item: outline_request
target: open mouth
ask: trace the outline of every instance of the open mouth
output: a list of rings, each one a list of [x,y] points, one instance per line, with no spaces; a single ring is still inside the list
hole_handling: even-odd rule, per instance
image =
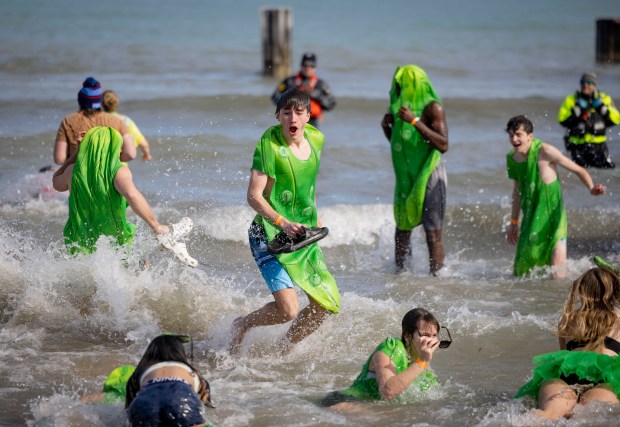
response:
[[[289,131],[291,135],[295,135],[298,129],[296,126],[291,126],[290,128],[289,126]]]

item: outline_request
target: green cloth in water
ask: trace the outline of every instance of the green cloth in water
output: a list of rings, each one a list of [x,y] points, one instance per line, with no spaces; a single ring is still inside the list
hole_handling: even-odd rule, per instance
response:
[[[302,224],[307,227],[318,227],[318,215],[315,203],[315,188],[324,136],[317,128],[307,124],[304,133],[311,149],[311,156],[306,160],[300,160],[293,155],[282,133],[280,125],[269,128],[263,135],[257,145],[253,159],[252,169],[264,173],[275,180],[268,200],[273,209],[288,220]],[[314,243],[294,252],[274,255],[295,283],[324,308],[335,313],[339,311],[340,297],[335,280],[327,269],[323,254],[317,243]],[[281,230],[265,218],[257,214],[255,221],[264,226],[268,241],[272,240]]]
[[[371,371],[369,376],[369,367],[373,357],[377,351],[381,351],[388,356],[395,366],[397,374],[401,373],[411,365],[408,354],[402,341],[396,338],[388,338],[375,349],[366,362],[358,376],[350,387],[339,393],[365,400],[380,400],[381,397],[375,375]],[[410,387],[414,387],[421,391],[427,390],[438,385],[437,377],[431,369],[426,369],[411,383]]]
[[[126,395],[126,387],[130,377],[135,371],[136,367],[132,365],[124,365],[116,368],[112,371],[110,373],[104,382],[103,389],[104,394],[103,403],[110,404],[114,404],[120,402],[125,403]]]
[[[541,178],[538,163],[538,158],[542,143],[539,139],[533,138],[526,162],[516,162],[513,158],[515,151],[511,150],[507,155],[507,164],[508,178],[517,181],[520,196],[521,208],[523,214],[514,263],[514,275],[519,276],[526,275],[533,267],[550,265],[553,251],[559,241],[567,238],[567,220],[559,179],[546,185]]]
[[[522,387],[514,397],[518,398],[528,395],[537,399],[540,388],[544,381],[575,375],[580,379],[595,383],[602,382],[610,386],[614,393],[620,398],[620,359],[616,356],[611,356],[588,351],[574,351],[562,350],[535,356],[532,360],[534,367],[531,380]]]
[[[69,217],[64,229],[65,242],[69,247],[70,253],[82,252],[91,253],[96,250],[96,243],[101,235],[112,236],[119,246],[130,242],[133,238],[136,226],[126,220],[127,200],[114,188],[114,179],[119,169],[124,165],[120,160],[120,154],[123,143],[122,137],[117,130],[107,127],[94,127],[86,134],[80,144],[77,159],[73,169],[69,201]]]
[[[441,159],[441,153],[429,144],[415,127],[402,121],[397,114],[401,106],[407,106],[417,117],[421,117],[423,110],[432,102],[442,103],[425,72],[420,68],[414,65],[398,66],[394,75],[390,92],[390,105],[389,109],[393,116],[394,120],[392,128],[391,141],[392,160],[396,178],[394,197],[394,215],[397,229],[409,231],[421,223],[426,189],[429,178]]]

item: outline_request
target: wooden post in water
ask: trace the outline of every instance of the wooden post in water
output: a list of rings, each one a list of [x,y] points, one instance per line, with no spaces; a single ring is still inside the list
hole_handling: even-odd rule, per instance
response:
[[[600,63],[620,63],[620,18],[613,19],[597,19],[596,40],[596,61]]]
[[[261,10],[261,27],[263,47],[263,75],[272,77],[283,78],[291,74],[291,42],[290,42],[292,26],[292,12],[290,8],[266,8]]]

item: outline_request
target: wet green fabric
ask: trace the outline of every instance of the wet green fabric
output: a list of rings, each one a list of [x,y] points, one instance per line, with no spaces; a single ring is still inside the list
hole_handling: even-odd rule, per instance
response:
[[[380,400],[381,397],[375,375],[368,376],[370,364],[375,353],[380,351],[387,355],[394,364],[396,369],[396,374],[401,373],[411,365],[408,354],[402,341],[396,338],[388,338],[379,344],[367,360],[360,373],[349,388],[339,393],[365,400]],[[437,378],[433,371],[429,369],[424,369],[409,387],[415,387],[420,391],[424,391],[439,384]]]
[[[64,229],[65,242],[68,246],[71,253],[81,252],[90,253],[96,251],[96,243],[100,236],[104,235],[113,237],[120,246],[132,240],[136,226],[126,220],[126,211],[127,203],[125,199],[114,187],[114,179],[118,170],[124,165],[120,160],[120,154],[123,143],[122,137],[118,131],[108,127],[94,127],[84,137],[80,145],[77,159],[73,169],[69,201],[69,217]]]
[[[432,102],[441,102],[425,72],[415,65],[397,66],[392,82],[390,93],[390,105],[389,109],[393,116],[394,120],[392,128],[391,143],[392,158],[396,179],[394,198],[394,215],[397,228],[401,230],[410,230],[421,223],[423,207],[428,180],[441,158],[441,153],[428,144],[414,126],[399,119],[397,114],[401,106],[407,106],[417,117],[421,117],[423,110]]]
[[[574,351],[563,350],[556,352],[548,353],[532,357],[534,368],[532,375],[532,379],[519,390],[515,397],[519,398],[527,395],[537,398],[541,386],[544,381],[575,375],[581,380],[586,380],[593,383],[601,382],[609,385],[615,394],[620,398],[620,359],[616,356],[611,356],[588,351]]]
[[[559,179],[546,185],[541,178],[538,163],[538,156],[543,143],[539,139],[533,138],[526,162],[516,162],[513,158],[515,151],[511,150],[507,156],[507,165],[508,175],[510,179],[517,181],[520,196],[521,208],[523,214],[514,263],[514,275],[519,276],[526,275],[533,267],[550,265],[553,251],[558,242],[567,237],[567,219]]]
[[[302,161],[293,155],[282,133],[280,125],[269,128],[263,135],[257,145],[253,159],[252,169],[262,172],[275,180],[268,201],[273,209],[290,221],[297,222],[308,227],[318,227],[318,217],[315,201],[315,185],[320,163],[320,158],[324,137],[320,131],[308,124],[305,128],[304,134],[311,147],[311,154],[308,160]],[[295,252],[275,255],[293,281],[325,309],[337,314],[340,306],[340,297],[335,280],[327,269],[323,254],[316,242]],[[272,240],[281,230],[268,220],[257,214],[255,221],[264,226],[268,241]]]
[[[116,368],[109,374],[104,383],[103,389],[104,395],[103,403],[112,404],[122,402],[124,405],[126,397],[126,386],[129,379],[134,372],[136,367],[132,365],[124,365]]]

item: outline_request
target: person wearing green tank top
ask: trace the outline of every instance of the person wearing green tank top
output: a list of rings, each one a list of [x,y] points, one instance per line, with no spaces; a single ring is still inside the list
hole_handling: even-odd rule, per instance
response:
[[[267,250],[267,246],[279,232],[284,231],[290,238],[302,233],[304,228],[322,227],[316,207],[316,183],[324,137],[322,133],[308,123],[310,116],[310,99],[308,95],[293,88],[280,96],[276,109],[276,117],[281,124],[268,128],[258,143],[254,155],[247,195],[248,204],[257,212],[249,231],[250,246],[256,262],[275,300],[248,315],[234,319],[229,346],[230,352],[237,352],[246,332],[254,327],[280,324],[293,321],[280,350],[285,352],[316,330],[331,313],[338,313],[340,305],[340,296],[334,279],[327,269],[323,254],[316,242],[291,253],[270,254]],[[308,295],[309,305],[299,312],[299,302],[294,284],[298,286]]]
[[[440,156],[448,151],[448,131],[444,108],[425,71],[414,65],[398,66],[392,80],[389,111],[384,117],[381,124],[386,138],[390,141],[394,171],[396,180],[394,194],[394,216],[396,224],[395,237],[395,263],[398,270],[403,270],[407,258],[411,253],[411,230],[421,224],[424,228],[429,255],[430,273],[434,275],[443,267],[445,255],[442,239],[443,221],[446,201],[447,176]]]
[[[557,148],[533,137],[533,123],[522,114],[509,119],[506,129],[513,149],[507,154],[507,165],[508,177],[513,180],[511,220],[507,232],[507,240],[509,244],[517,244],[513,273],[517,276],[527,275],[534,267],[551,266],[553,277],[564,277],[567,252],[567,221],[557,169],[558,165],[576,174],[592,195],[597,196],[605,193],[605,187],[601,184],[594,185],[587,171],[562,154]],[[520,210],[523,214],[521,222],[519,220]]]
[[[364,365],[360,373],[348,389],[332,392],[322,399],[319,405],[335,411],[353,411],[359,409],[359,403],[364,401],[381,400],[393,400],[411,387],[418,391],[425,391],[438,385],[437,377],[429,365],[436,349],[448,347],[452,341],[440,341],[439,337],[440,325],[434,315],[423,308],[415,308],[406,313],[402,320],[401,339],[389,337],[377,346]]]

